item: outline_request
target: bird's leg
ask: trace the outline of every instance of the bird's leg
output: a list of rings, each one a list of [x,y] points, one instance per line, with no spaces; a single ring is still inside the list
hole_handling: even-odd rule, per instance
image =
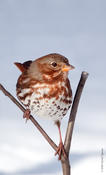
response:
[[[28,109],[26,109],[24,113],[23,118],[26,118],[26,123],[28,119],[29,121],[30,115],[30,110]]]
[[[65,151],[64,146],[62,140],[61,131],[60,126],[60,122],[58,122],[60,121],[56,122],[57,128],[58,126],[60,140],[58,148],[55,154],[56,156],[58,153],[59,157],[58,159],[61,160],[61,156],[63,153],[64,158],[67,159],[67,155]]]

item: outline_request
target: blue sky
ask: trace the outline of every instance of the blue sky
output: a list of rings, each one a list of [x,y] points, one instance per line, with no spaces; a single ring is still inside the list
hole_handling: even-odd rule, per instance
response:
[[[87,81],[82,95],[76,120],[72,146],[73,155],[80,157],[79,162],[83,161],[83,157],[87,163],[88,153],[97,161],[96,152],[100,152],[101,148],[106,149],[105,134],[106,136],[106,129],[105,125],[106,121],[106,107],[105,103],[106,95],[106,71],[105,67],[106,63],[106,9],[105,11],[106,2],[98,0],[71,0],[73,1],[65,0],[56,0],[52,1],[48,0],[41,1],[33,0],[1,0],[0,3],[0,74],[0,81],[15,97],[15,88],[17,79],[20,73],[14,65],[13,63],[17,61],[22,62],[32,59],[35,59],[46,54],[56,52],[64,55],[69,59],[71,64],[75,66],[76,69],[70,72],[69,76],[74,94],[82,71],[86,71],[89,73],[89,77]],[[21,117],[23,115],[16,106],[6,97],[0,91],[0,126],[2,133],[0,133],[0,143],[2,156],[0,162],[0,171],[3,173],[10,172],[14,173],[19,172],[27,166],[27,161],[24,162],[25,158],[25,154],[23,152],[23,159],[21,153],[22,148],[26,150],[26,154],[29,150],[29,157],[33,154],[34,148],[30,144],[35,146],[37,152],[41,151],[46,160],[47,161],[53,159],[54,165],[58,160],[54,159],[52,151],[42,138],[39,133],[35,134],[35,129],[29,121],[27,127]],[[54,125],[38,119],[53,139],[57,142],[58,138],[57,128]],[[34,158],[29,161],[29,168],[35,166],[38,161],[40,166],[42,164],[41,157],[37,162]],[[68,115],[64,120],[63,118],[62,127],[63,136],[64,138],[66,125],[68,119]],[[40,150],[41,142],[49,156]],[[16,155],[12,148],[16,149],[20,148],[19,154]],[[10,163],[6,171],[4,165],[4,164],[8,164],[9,161]],[[74,164],[77,168],[77,159],[75,159]],[[28,136],[33,139],[28,142]],[[15,164],[13,169],[13,159],[14,159]],[[38,141],[34,140],[35,136]],[[12,154],[14,158],[11,160]],[[57,168],[57,172],[61,170]],[[22,166],[18,163],[21,162]],[[23,132],[23,138],[21,135]],[[89,167],[88,163],[86,167]],[[24,142],[22,141],[24,137]],[[25,143],[27,143],[28,147]]]

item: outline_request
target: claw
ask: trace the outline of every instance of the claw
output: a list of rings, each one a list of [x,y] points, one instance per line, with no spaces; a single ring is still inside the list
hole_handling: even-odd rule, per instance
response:
[[[23,118],[26,118],[26,123],[28,119],[29,121],[30,115],[30,110],[28,109],[26,109],[24,113]]]
[[[63,153],[64,158],[67,159],[67,155],[65,151],[63,143],[60,143],[57,150],[55,154],[56,157],[57,153],[59,155],[58,160],[61,160],[61,157]]]
[[[62,140],[61,132],[60,127],[60,122],[58,120],[55,124],[57,125],[59,131],[60,141],[59,145],[55,154],[56,156],[58,153],[59,157],[58,160],[62,160],[61,159],[62,154],[66,160],[67,159],[67,155],[65,150],[64,147]]]

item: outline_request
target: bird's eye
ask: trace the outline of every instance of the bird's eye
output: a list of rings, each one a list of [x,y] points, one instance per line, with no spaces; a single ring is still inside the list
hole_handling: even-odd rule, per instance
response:
[[[54,68],[55,66],[56,68],[57,64],[56,62],[52,62],[51,64]]]

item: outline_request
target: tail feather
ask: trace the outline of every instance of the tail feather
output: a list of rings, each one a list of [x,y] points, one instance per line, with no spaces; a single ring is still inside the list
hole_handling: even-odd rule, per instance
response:
[[[21,72],[23,72],[27,70],[32,62],[31,60],[29,61],[27,61],[23,63],[14,62],[16,63],[14,63],[18,68]]]

